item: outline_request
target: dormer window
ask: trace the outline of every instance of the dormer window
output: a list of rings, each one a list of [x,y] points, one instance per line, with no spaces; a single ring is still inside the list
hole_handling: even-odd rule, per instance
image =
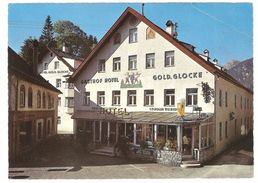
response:
[[[137,42],[137,28],[132,28],[134,29],[129,29],[129,43],[133,43]]]

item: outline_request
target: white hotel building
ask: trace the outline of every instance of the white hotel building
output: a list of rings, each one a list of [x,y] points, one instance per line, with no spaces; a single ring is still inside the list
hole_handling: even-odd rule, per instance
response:
[[[74,129],[73,120],[71,117],[73,113],[74,101],[74,89],[73,84],[67,81],[72,74],[82,61],[83,60],[79,57],[74,56],[67,53],[67,49],[64,44],[62,51],[57,50],[47,47],[49,51],[43,58],[38,65],[38,71],[41,75],[43,77],[50,83],[63,93],[59,95],[58,100],[58,117],[57,122],[58,124],[57,129],[58,134],[73,134]]]
[[[179,154],[181,158],[192,156],[198,151],[198,157],[194,157],[199,161],[204,161],[225,149],[229,143],[230,144],[238,139],[252,127],[253,121],[253,93],[239,83],[225,72],[216,63],[210,62],[207,49],[202,55],[195,52],[192,45],[179,41],[174,30],[174,24],[170,21],[166,22],[167,27],[165,31],[131,8],[127,8],[101,40],[91,53],[72,75],[69,80],[74,83],[75,88],[74,101],[74,108],[75,134],[83,133],[85,138],[93,143],[111,146],[118,140],[119,136],[124,135],[128,136],[132,145],[138,147],[141,142],[146,140],[150,142],[171,140],[171,149]],[[214,91],[210,101],[208,97],[205,102],[201,83],[206,83],[208,87]],[[185,100],[185,114],[183,118],[177,116],[177,102]],[[188,136],[189,148],[185,149],[183,142],[183,136]]]

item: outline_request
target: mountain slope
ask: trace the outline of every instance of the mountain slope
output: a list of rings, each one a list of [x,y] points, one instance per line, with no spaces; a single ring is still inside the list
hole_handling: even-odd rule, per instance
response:
[[[233,63],[233,67],[231,62],[231,64],[228,64],[228,68],[227,73],[229,74],[237,80],[246,87],[252,90],[253,90],[253,58],[249,58],[251,59],[248,59],[238,63],[237,62]],[[225,67],[227,65],[226,63]]]

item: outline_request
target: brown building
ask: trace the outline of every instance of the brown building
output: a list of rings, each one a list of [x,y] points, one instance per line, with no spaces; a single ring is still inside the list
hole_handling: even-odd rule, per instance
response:
[[[44,140],[56,134],[57,132],[57,106],[58,94],[62,93],[58,90],[36,72],[38,67],[34,67],[37,63],[37,59],[34,60],[33,67],[31,67],[16,53],[10,48],[8,48],[8,100],[9,106],[8,110],[9,116],[9,121],[8,125],[9,129],[9,160],[14,161],[25,153],[29,151],[39,143]]]

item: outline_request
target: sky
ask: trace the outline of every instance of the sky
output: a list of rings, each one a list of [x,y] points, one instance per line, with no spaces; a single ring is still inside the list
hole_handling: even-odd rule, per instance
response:
[[[165,29],[165,24],[168,19],[178,23],[178,39],[182,41],[195,45],[197,52],[202,52],[207,48],[210,52],[211,59],[217,58],[221,65],[230,60],[235,59],[241,61],[253,57],[253,30],[252,3],[145,3],[144,10],[144,15],[155,24]],[[8,4],[8,45],[19,53],[25,39],[30,37],[39,38],[47,15],[50,15],[53,23],[59,20],[68,20],[79,26],[82,30],[97,37],[99,41],[128,6],[129,6],[141,13],[141,3],[75,3],[77,4],[59,3],[46,4],[40,3],[24,3],[20,4],[14,3]]]

